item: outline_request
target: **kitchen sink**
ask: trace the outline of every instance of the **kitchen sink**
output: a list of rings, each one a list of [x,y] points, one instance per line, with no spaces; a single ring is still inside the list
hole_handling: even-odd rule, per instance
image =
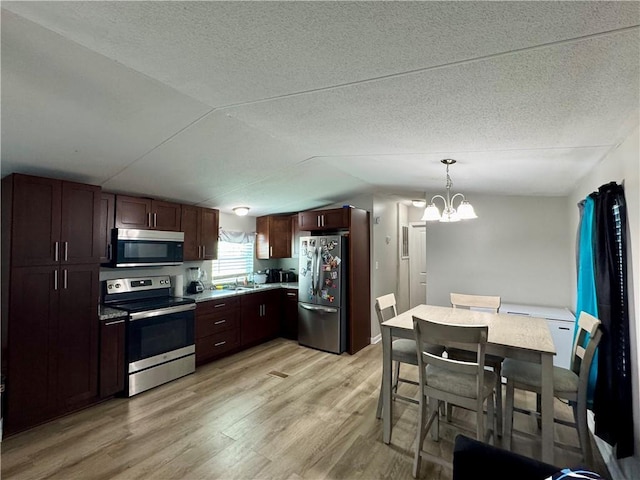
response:
[[[257,290],[266,287],[266,285],[262,284],[255,284],[257,285],[249,286],[237,286],[229,287],[230,290],[245,291]]]

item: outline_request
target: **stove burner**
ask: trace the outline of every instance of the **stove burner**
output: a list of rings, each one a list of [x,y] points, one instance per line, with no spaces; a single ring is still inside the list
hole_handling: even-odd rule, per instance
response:
[[[122,302],[110,303],[108,306],[126,311],[130,313],[136,313],[150,310],[154,310],[195,303],[194,299],[179,297],[167,297],[163,298],[157,298],[137,300]]]

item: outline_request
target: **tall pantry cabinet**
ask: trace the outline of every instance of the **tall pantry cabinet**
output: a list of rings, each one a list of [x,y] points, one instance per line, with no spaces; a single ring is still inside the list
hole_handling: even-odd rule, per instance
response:
[[[100,239],[99,232],[101,188],[97,186],[12,173],[2,180],[2,371],[6,378],[4,429],[9,434],[22,430],[95,401],[97,394],[98,366],[98,323]]]

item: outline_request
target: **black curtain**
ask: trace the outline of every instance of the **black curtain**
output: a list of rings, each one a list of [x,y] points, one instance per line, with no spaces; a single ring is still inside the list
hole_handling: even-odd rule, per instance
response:
[[[594,396],[595,434],[611,445],[616,447],[616,458],[622,458],[634,455],[631,366],[627,280],[627,223],[626,206],[623,187],[613,182],[604,185],[590,195],[594,201],[594,247],[596,286],[598,309],[598,316],[602,323],[603,334],[598,353],[598,373]]]

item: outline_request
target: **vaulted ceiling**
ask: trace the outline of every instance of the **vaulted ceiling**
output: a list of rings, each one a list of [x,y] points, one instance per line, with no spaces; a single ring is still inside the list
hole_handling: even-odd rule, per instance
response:
[[[454,188],[469,193],[563,196],[638,123],[640,96],[640,2],[7,2],[2,1],[2,173],[20,172],[64,178],[101,185],[107,191],[132,193],[219,208],[223,213],[238,205],[250,205],[254,215],[304,210],[342,201],[368,192],[414,199],[444,188],[443,157],[459,160],[451,169]]]

